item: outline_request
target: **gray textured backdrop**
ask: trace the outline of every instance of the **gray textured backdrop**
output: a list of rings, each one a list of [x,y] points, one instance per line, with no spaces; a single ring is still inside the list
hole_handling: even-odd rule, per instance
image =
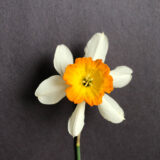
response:
[[[51,106],[47,106],[40,104],[34,96],[34,91],[40,82],[46,78],[56,73],[53,67],[52,61],[55,49],[58,44],[63,43],[69,46],[75,57],[83,56],[84,52],[84,47],[89,38],[96,32],[104,32],[108,35],[110,44],[109,50],[106,61],[111,68],[120,65],[127,65],[134,69],[134,76],[132,82],[127,87],[115,90],[112,95],[123,108],[126,116],[126,121],[119,125],[112,124],[104,120],[100,115],[96,107],[91,108],[87,106],[86,113],[85,126],[82,135],[81,144],[82,160],[156,160],[160,159],[160,74],[160,46],[160,0],[94,0],[32,0],[0,0],[0,160],[74,160],[74,150],[72,137],[67,133],[67,121],[75,106],[65,98],[59,103]]]

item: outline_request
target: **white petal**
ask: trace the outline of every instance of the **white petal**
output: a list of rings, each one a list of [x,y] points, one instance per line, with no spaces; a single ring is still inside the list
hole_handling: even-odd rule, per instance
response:
[[[35,92],[35,96],[37,96],[40,102],[44,104],[54,104],[58,102],[64,97],[65,97],[65,90],[67,86],[61,76],[57,75],[53,76],[52,76],[40,83],[40,85],[38,87]]]
[[[70,118],[69,117],[68,126],[68,131],[73,137],[78,136],[81,132],[83,128],[84,124],[84,119],[85,115],[84,117],[85,107],[85,102],[81,102],[83,103],[78,104],[75,109]]]
[[[73,64],[73,57],[71,51],[70,52],[69,48],[62,44],[63,45],[58,45],[55,52],[54,59],[54,66],[58,73],[59,73],[62,77],[65,71],[65,68],[68,66],[66,65]]]
[[[133,73],[132,69],[126,66],[119,66],[117,67],[113,70],[111,70],[110,74],[113,78],[113,84],[114,88],[121,88],[127,85],[131,81],[132,77],[132,73]]]
[[[85,48],[85,57],[92,57],[93,60],[100,59],[102,59],[104,63],[104,61],[108,50],[109,44],[107,36],[103,33],[97,33],[95,34],[94,34],[88,42]]]
[[[103,96],[102,105],[101,103],[98,107],[99,111],[103,118],[113,123],[119,123],[123,121],[124,120],[125,120],[124,116],[124,112],[123,110],[115,100],[106,94]]]

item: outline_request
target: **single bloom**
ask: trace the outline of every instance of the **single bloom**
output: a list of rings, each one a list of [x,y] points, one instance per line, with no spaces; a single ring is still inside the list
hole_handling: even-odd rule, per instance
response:
[[[120,123],[125,119],[123,110],[115,100],[108,95],[108,94],[112,92],[114,88],[121,88],[127,85],[131,81],[132,77],[132,69],[126,66],[119,66],[114,69],[110,71],[109,65],[103,63],[105,59],[108,49],[109,44],[107,36],[103,33],[95,33],[91,38],[84,49],[85,53],[84,57],[75,59],[75,64],[73,61],[73,57],[71,51],[64,45],[58,45],[56,49],[53,62],[55,68],[60,75],[56,75],[52,76],[40,83],[38,87],[35,92],[35,95],[41,103],[46,104],[54,104],[58,102],[66,96],[69,100],[73,102],[77,105],[68,122],[68,130],[70,134],[74,137],[79,135],[83,129],[84,123],[84,119],[85,105],[86,103],[92,106],[98,106],[99,111],[103,118],[113,123]]]

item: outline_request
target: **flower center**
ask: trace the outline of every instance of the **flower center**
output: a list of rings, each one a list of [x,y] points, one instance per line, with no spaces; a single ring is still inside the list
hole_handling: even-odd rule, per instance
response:
[[[63,78],[69,86],[66,90],[66,95],[68,99],[76,104],[83,102],[81,101],[86,101],[90,106],[102,104],[102,98],[105,92],[110,93],[113,89],[113,80],[111,76],[109,75],[110,69],[110,68],[99,59],[94,61],[90,58],[85,57],[83,58],[76,58],[75,63],[67,66],[64,74]]]
[[[93,78],[87,77],[85,77],[82,82],[82,85],[86,87],[88,87],[92,85]]]

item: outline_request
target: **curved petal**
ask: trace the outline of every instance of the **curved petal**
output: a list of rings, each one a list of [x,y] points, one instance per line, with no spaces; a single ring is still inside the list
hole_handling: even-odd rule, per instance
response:
[[[78,136],[81,132],[83,128],[84,124],[84,120],[85,116],[84,117],[85,107],[85,102],[83,102],[79,104],[76,106],[76,108],[69,119],[68,124],[68,131],[73,137]]]
[[[39,101],[44,104],[54,104],[58,102],[64,97],[65,97],[65,90],[67,87],[67,86],[61,76],[57,75],[53,76],[52,76],[40,83],[40,85],[38,87],[35,92],[35,96],[37,96]]]
[[[104,63],[104,61],[108,50],[109,44],[107,36],[103,33],[97,33],[95,34],[94,34],[88,42],[85,48],[85,57],[92,57],[93,60],[100,59],[102,59]]]
[[[62,76],[63,76],[64,71],[65,73],[65,68],[68,66],[66,65],[73,64],[73,57],[71,52],[68,47],[62,44],[63,45],[58,45],[55,52],[54,59],[54,66],[58,73]]]
[[[119,123],[123,121],[124,120],[125,120],[124,116],[124,112],[123,110],[115,100],[106,94],[103,96],[102,105],[101,103],[98,107],[99,111],[103,118],[113,123]]]
[[[126,66],[119,66],[117,67],[113,70],[111,70],[110,74],[113,78],[113,84],[114,88],[121,88],[127,85],[131,81],[132,77],[133,70],[130,68]]]

